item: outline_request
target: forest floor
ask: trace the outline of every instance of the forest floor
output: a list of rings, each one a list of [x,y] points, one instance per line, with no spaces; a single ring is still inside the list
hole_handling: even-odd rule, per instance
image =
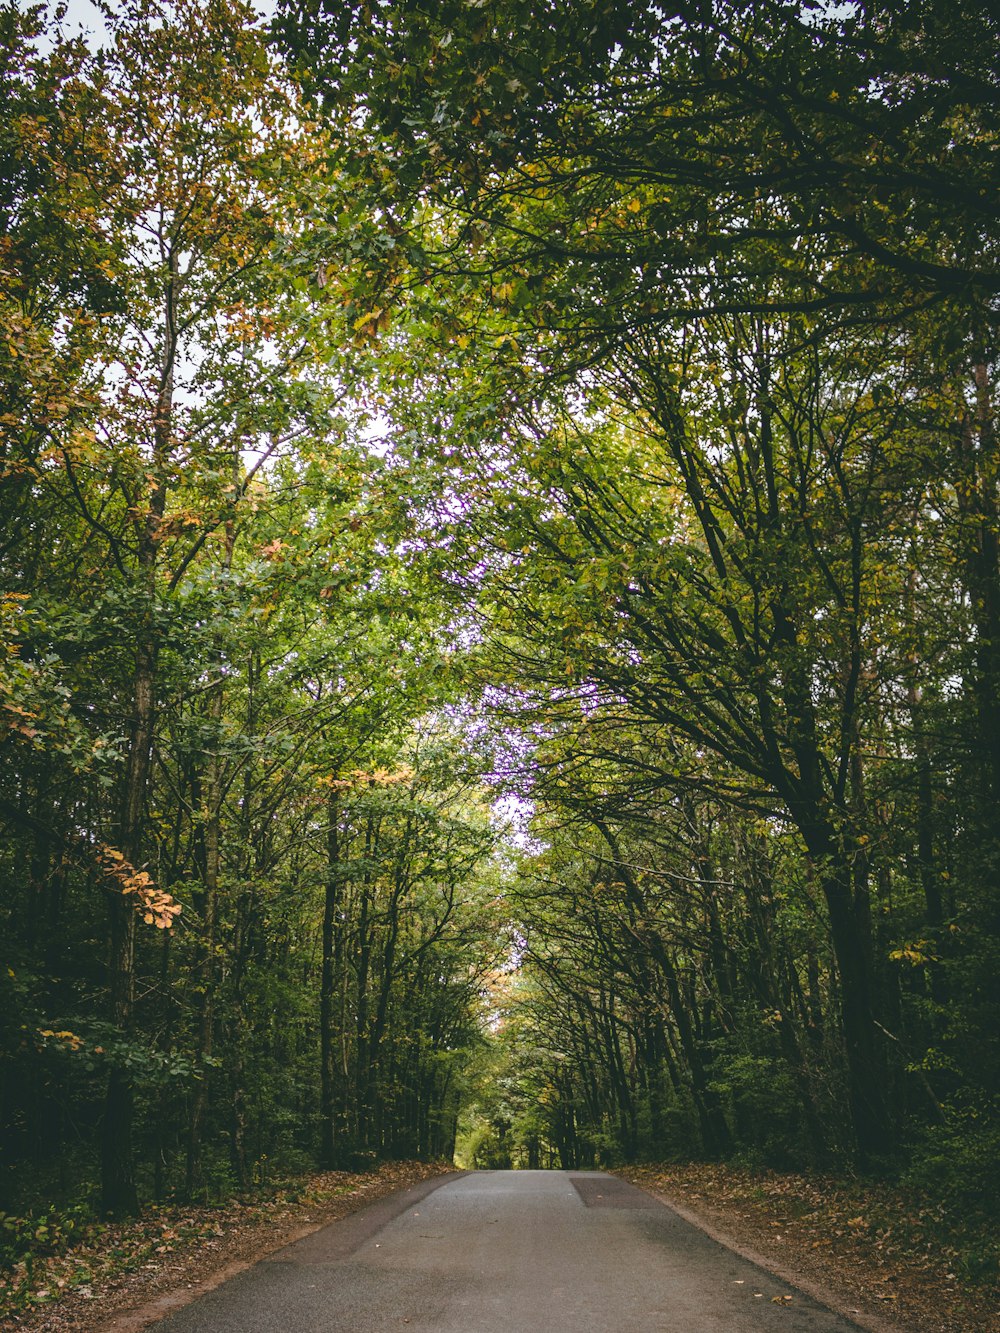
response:
[[[871,1181],[848,1181],[774,1173],[758,1173],[716,1164],[662,1164],[618,1169],[617,1174],[672,1203],[714,1235],[869,1329],[918,1333],[1000,1333],[1000,1291],[996,1279],[996,1260],[1000,1252],[1000,1234],[995,1224],[971,1217],[956,1207]]]
[[[135,1333],[286,1244],[393,1191],[453,1168],[443,1163],[406,1163],[387,1163],[367,1173],[330,1172],[308,1175],[276,1186],[265,1197],[253,1196],[216,1205],[149,1205],[137,1219],[91,1227],[78,1244],[58,1255],[36,1257],[28,1273],[22,1264],[13,1275],[0,1273],[0,1329],[29,1333]]]
[[[1000,1333],[1000,1291],[982,1275],[1000,1252],[998,1231],[952,1208],[879,1184],[749,1172],[728,1166],[697,1164],[635,1166],[616,1173],[673,1203],[710,1232],[874,1331],[910,1333]],[[31,1333],[135,1333],[285,1244],[399,1188],[450,1169],[446,1164],[388,1163],[366,1174],[335,1172],[310,1175],[277,1186],[268,1194],[216,1205],[148,1207],[137,1220],[95,1226],[69,1251],[35,1258],[31,1269],[0,1277],[0,1329]]]

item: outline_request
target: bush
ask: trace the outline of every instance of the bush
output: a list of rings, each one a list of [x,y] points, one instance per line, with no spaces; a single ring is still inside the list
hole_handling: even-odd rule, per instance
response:
[[[88,1204],[77,1204],[61,1210],[53,1206],[40,1215],[28,1214],[22,1216],[0,1212],[0,1267],[8,1269],[29,1256],[57,1253],[68,1248],[90,1232],[94,1224],[93,1213]]]
[[[995,1216],[1000,1213],[996,1184],[996,1165],[1000,1158],[1000,1106],[948,1107],[946,1123],[926,1130],[915,1148],[904,1182],[936,1196],[979,1208]]]

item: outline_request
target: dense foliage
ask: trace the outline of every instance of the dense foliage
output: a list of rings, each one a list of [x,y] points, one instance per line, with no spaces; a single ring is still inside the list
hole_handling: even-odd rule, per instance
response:
[[[996,415],[996,16],[982,5],[718,3],[678,7],[624,3],[288,5],[284,40],[326,106],[351,109],[368,133],[352,167],[397,257],[356,275],[355,298],[395,321],[372,364],[407,472],[403,505],[445,587],[477,611],[486,695],[508,738],[507,778],[535,807],[542,850],[517,891],[525,939],[514,1011],[538,1016],[531,1121],[566,1165],[607,1154],[727,1152],[886,1164],[916,1153],[927,1171],[961,1170],[972,1189],[996,1149],[997,800],[1000,795],[1000,619]]]
[[[640,6],[616,1],[286,5],[270,34],[237,0],[128,0],[100,52],[65,37],[42,9],[3,13],[2,249],[0,864],[6,956],[2,1029],[5,1208],[100,1183],[105,1210],[126,1213],[148,1192],[202,1193],[280,1167],[453,1152],[482,1165],[568,1165],[674,1155],[899,1169],[976,1194],[998,1149],[1000,901],[1000,469],[996,433],[996,16],[974,4]]]
[[[2,1205],[15,1216],[29,1201],[88,1189],[99,1153],[104,1210],[125,1213],[153,1191],[204,1194],[271,1172],[392,1155],[449,1156],[462,1086],[461,1050],[475,1041],[483,981],[504,941],[498,910],[497,830],[475,784],[475,758],[460,750],[446,610],[426,600],[415,617],[384,516],[370,430],[346,402],[339,353],[296,270],[296,244],[324,189],[304,170],[330,154],[331,132],[309,118],[247,8],[221,3],[125,7],[100,54],[45,27],[42,12],[4,13],[5,147],[3,505],[4,654],[0,671],[3,934]]]

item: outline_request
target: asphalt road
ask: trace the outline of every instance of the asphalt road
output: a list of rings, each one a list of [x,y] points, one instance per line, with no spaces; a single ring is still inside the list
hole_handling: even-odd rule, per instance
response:
[[[599,1172],[474,1172],[430,1181],[392,1195],[285,1248],[154,1326],[158,1333],[378,1333],[399,1329],[415,1333],[638,1333],[738,1333],[774,1329],[786,1333],[856,1333],[856,1326],[702,1234],[668,1207],[631,1185]]]

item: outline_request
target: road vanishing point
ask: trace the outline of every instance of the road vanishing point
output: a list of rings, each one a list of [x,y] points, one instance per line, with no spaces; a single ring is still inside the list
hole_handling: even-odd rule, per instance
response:
[[[157,1333],[383,1333],[590,1333],[747,1333],[762,1330],[786,1333],[857,1333],[858,1326],[714,1240],[650,1194],[603,1172],[486,1171],[447,1175],[399,1191],[289,1245],[154,1325]]]

